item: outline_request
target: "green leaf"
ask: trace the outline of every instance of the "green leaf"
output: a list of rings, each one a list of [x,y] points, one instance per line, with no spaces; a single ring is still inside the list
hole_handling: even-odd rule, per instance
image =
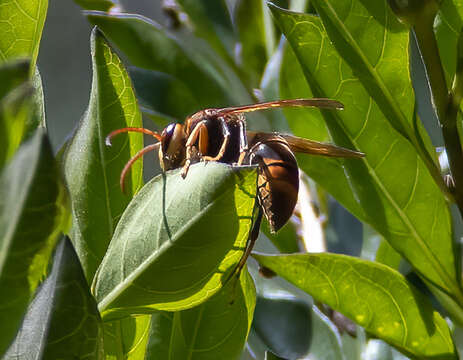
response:
[[[142,134],[132,133],[115,138],[111,147],[105,146],[105,137],[112,131],[121,127],[141,127],[141,116],[129,77],[120,59],[111,49],[100,32],[96,29],[92,32],[91,43],[93,71],[92,89],[88,108],[66,151],[64,165],[66,179],[72,202],[73,224],[71,238],[81,261],[87,280],[91,283],[94,275],[105,253],[117,223],[133,194],[142,186],[142,161],[137,162],[133,165],[127,179],[126,186],[127,196],[122,192],[119,185],[120,174],[126,162],[142,147],[143,141]]]
[[[450,86],[456,71],[458,40],[463,27],[463,2],[452,0],[442,0],[435,22],[435,31],[440,54],[440,56],[446,77],[448,86]]]
[[[432,307],[427,297],[411,286],[401,274],[381,264],[346,256],[345,255],[326,254],[312,254],[277,256],[253,255],[260,264],[269,268],[287,280],[308,293],[317,300],[330,306],[364,327],[366,331],[398,348],[403,352],[419,358],[431,357],[443,359],[457,359],[447,322]]]
[[[65,237],[57,247],[53,263],[53,268],[49,276],[39,289],[25,316],[22,326],[3,360],[24,359],[104,359],[102,323],[98,313],[97,305],[91,294],[76,253],[69,239]]]
[[[28,83],[19,86],[12,91],[0,101],[0,138],[2,145],[0,149],[0,168],[4,166],[13,156],[23,140],[26,132],[26,125],[31,114],[31,97],[33,89],[31,87]]]
[[[110,14],[94,11],[85,12],[91,24],[99,26],[108,37],[112,41],[123,51],[133,65],[140,67],[165,73],[181,80],[187,87],[190,93],[194,95],[197,103],[204,107],[211,107],[250,102],[250,96],[237,77],[219,58],[215,53],[192,38],[181,40],[155,22],[140,15],[128,14]]]
[[[453,249],[450,213],[445,199],[414,147],[391,126],[374,100],[370,97],[353,70],[341,59],[328,38],[320,19],[310,15],[292,13],[272,7],[274,15],[293,48],[304,71],[305,76],[315,96],[335,98],[345,104],[345,111],[323,111],[324,118],[336,143],[347,148],[362,151],[368,155],[363,159],[330,160],[333,162],[341,162],[346,175],[339,178],[343,183],[337,184],[332,177],[339,169],[339,165],[319,169],[318,174],[305,169],[304,163],[300,163],[301,168],[305,171],[337,198],[348,210],[370,225],[390,242],[392,246],[422,274],[447,292],[461,299]],[[338,197],[339,186],[352,188],[351,200],[347,201],[345,196]]]
[[[0,291],[2,295],[0,301],[0,354],[2,354],[13,338],[19,326],[27,306],[39,282],[45,276],[51,252],[55,245],[57,236],[61,229],[63,217],[67,210],[60,207],[62,199],[65,195],[57,167],[54,160],[51,146],[45,134],[41,131],[37,131],[35,135],[27,142],[23,144],[12,160],[3,170],[0,176]]]
[[[255,87],[259,84],[267,61],[273,53],[275,46],[275,32],[265,0],[238,0],[235,6],[233,16],[240,43],[238,58],[240,65],[249,79],[250,86]]]
[[[400,23],[390,8],[386,0],[378,1],[374,4],[361,0],[355,0],[350,4],[337,2],[332,0],[313,0],[313,4],[321,18],[331,41],[344,60],[353,70],[357,78],[375,102],[383,114],[385,119],[402,135],[412,143],[438,183],[442,184],[439,170],[434,163],[435,159],[434,150],[426,133],[422,131],[423,127],[421,123],[414,124],[414,113],[415,99],[410,75],[409,62],[409,29],[404,24]]]
[[[146,355],[146,348],[149,336],[151,320],[151,316],[138,316],[136,317],[129,317],[109,322],[103,323],[104,330],[105,360],[112,360],[125,359],[130,360],[144,360]]]
[[[33,1],[25,0],[0,0],[0,34],[2,34],[0,41],[0,63],[11,59],[25,57],[31,58],[29,73],[31,78],[34,74],[40,41],[48,7],[48,0],[37,0]]]
[[[41,127],[46,128],[45,104],[42,81],[41,76],[37,67],[36,66],[35,72],[32,78],[32,84],[34,91],[32,97],[32,104],[31,115],[26,124],[26,138],[30,136],[37,128]]]
[[[185,119],[189,115],[197,111],[200,107],[194,95],[182,80],[178,79],[171,75],[155,71],[132,67],[130,70],[130,76],[134,84],[137,96],[142,106],[166,117],[170,117],[181,120]]]
[[[232,65],[233,63],[233,54],[235,42],[233,28],[231,20],[225,0],[207,1],[209,0],[175,0],[178,5],[188,16],[189,21],[193,26],[195,35],[206,40],[213,49]]]
[[[398,269],[402,258],[391,246],[388,242],[382,239],[379,247],[377,251],[375,261],[381,263],[390,267],[394,269]]]
[[[305,302],[294,297],[274,295],[270,297],[258,297],[253,325],[254,330],[273,352],[284,358],[293,359],[299,359],[308,357],[316,359],[321,358],[326,358],[334,360],[343,360],[340,344],[339,335],[335,328],[323,314]]]
[[[256,299],[254,285],[248,272],[245,270],[241,273],[239,285],[235,282],[239,280],[234,278],[219,292],[207,301],[198,306],[191,309],[171,313],[167,312],[159,312],[152,315],[152,321],[150,339],[147,349],[147,360],[164,359],[180,360],[187,359],[195,360],[210,359],[237,359],[242,352],[252,321]]]
[[[8,93],[21,84],[27,81],[30,65],[30,61],[25,59],[19,59],[0,64],[0,100]]]
[[[256,171],[251,168],[235,168],[222,164],[212,163],[192,165],[186,179],[180,177],[180,170],[170,171],[153,179],[135,196],[120,220],[107,253],[99,269],[94,288],[102,316],[110,318],[133,313],[152,313],[155,309],[173,311],[181,310],[198,305],[206,300],[220,289],[241,258],[250,230],[256,194]]]

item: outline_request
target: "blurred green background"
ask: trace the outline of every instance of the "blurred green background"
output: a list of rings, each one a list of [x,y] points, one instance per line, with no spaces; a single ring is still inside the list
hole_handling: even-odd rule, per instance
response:
[[[92,71],[91,70],[90,45],[89,41],[91,28],[87,20],[82,14],[81,8],[70,0],[50,0],[39,53],[38,63],[43,81],[48,128],[54,149],[57,150],[74,128],[87,107],[90,92]],[[161,0],[126,0],[121,3],[126,12],[136,12],[160,22],[164,21],[161,14]]]

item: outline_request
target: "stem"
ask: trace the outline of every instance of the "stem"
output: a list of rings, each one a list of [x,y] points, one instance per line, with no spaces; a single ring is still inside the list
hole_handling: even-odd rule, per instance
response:
[[[460,138],[457,129],[457,124],[456,120],[460,103],[456,104],[448,90],[436,40],[433,27],[434,16],[430,16],[415,22],[414,31],[426,69],[428,79],[431,89],[433,104],[435,109],[441,126],[447,154],[449,161],[450,171],[455,184],[453,194],[461,216],[463,216],[463,153]]]

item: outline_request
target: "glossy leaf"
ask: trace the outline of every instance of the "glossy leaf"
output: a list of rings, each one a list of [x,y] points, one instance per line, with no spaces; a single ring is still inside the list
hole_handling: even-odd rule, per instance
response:
[[[238,279],[231,280],[223,289],[201,305],[187,310],[175,312],[159,312],[152,315],[152,320],[150,338],[147,348],[147,360],[163,359],[180,360],[187,359],[196,360],[225,358],[230,359],[237,359],[243,350],[253,317],[256,299],[254,285],[248,271],[243,271],[238,284]]]
[[[312,2],[316,9],[333,44],[344,60],[353,70],[357,78],[375,102],[387,121],[402,135],[411,142],[438,184],[443,186],[439,170],[434,163],[435,159],[434,149],[421,123],[415,121],[414,110],[415,99],[410,75],[409,62],[409,34],[408,27],[398,21],[389,6],[386,0],[378,1],[374,3],[362,0],[352,1],[352,6],[331,0],[325,1],[316,0]]]
[[[102,324],[94,298],[92,297],[78,258],[72,244],[68,238],[64,238],[58,246],[54,258],[52,271],[46,281],[42,284],[33,301],[29,307],[21,328],[3,360],[24,359],[104,359]]]
[[[64,196],[64,188],[60,180],[59,172],[53,158],[51,146],[45,134],[41,130],[37,132],[28,142],[24,143],[11,161],[3,170],[0,176],[0,291],[2,295],[0,302],[0,353],[1,355],[14,337],[27,306],[39,282],[45,275],[51,253],[55,245],[58,234],[62,226],[62,221],[67,209],[61,208],[61,203]]]
[[[272,7],[274,15],[294,50],[315,96],[334,98],[346,104],[356,104],[346,107],[343,112],[323,111],[324,118],[336,143],[348,148],[362,151],[368,155],[363,160],[353,159],[340,160],[347,174],[344,178],[349,180],[348,184],[352,189],[351,201],[345,201],[345,196],[338,199],[344,206],[372,226],[423,275],[448,292],[461,299],[453,250],[450,214],[446,201],[415,148],[390,125],[374,100],[370,97],[352,69],[342,60],[330,42],[320,19],[313,16],[288,12]],[[330,178],[330,170],[325,174],[321,168],[319,174],[306,170],[310,175],[337,198],[336,194],[338,185]],[[363,210],[363,214],[357,210],[360,206]],[[299,165],[305,170],[303,163]]]
[[[175,77],[185,83],[191,94],[195,95],[195,100],[203,107],[224,106],[239,103],[246,103],[250,101],[250,97],[238,78],[214,53],[203,44],[199,43],[193,39],[181,40],[153,21],[139,15],[129,14],[108,14],[96,11],[86,12],[88,20],[93,24],[99,26],[108,37],[112,41],[125,53],[132,64],[136,66],[165,73]]]
[[[195,95],[188,88],[182,80],[178,79],[171,75],[155,71],[132,67],[130,70],[130,75],[135,87],[136,93],[141,105],[161,115],[175,119],[178,121],[182,120],[200,109],[200,106],[196,99]]]
[[[73,223],[71,238],[78,254],[88,281],[91,283],[95,272],[105,253],[119,219],[129,202],[130,198],[142,185],[142,162],[135,163],[127,177],[125,187],[127,194],[122,193],[119,184],[120,174],[125,164],[142,146],[143,139],[141,134],[135,133],[120,135],[114,139],[111,147],[105,146],[105,137],[112,131],[121,127],[141,127],[141,116],[129,77],[121,61],[106,42],[103,36],[98,30],[93,30],[91,38],[91,44],[93,67],[92,91],[88,108],[66,151],[64,163],[65,174],[73,206]]]
[[[428,299],[405,280],[402,275],[386,266],[377,263],[341,255],[329,254],[304,254],[275,256],[253,255],[259,262],[311,295],[317,300],[339,311],[363,327],[371,334],[386,341],[406,353],[418,358],[432,357],[444,360],[457,358],[449,329],[447,323],[432,307]]]
[[[104,323],[104,337],[105,359],[110,360],[126,359],[129,360],[144,360],[146,355],[146,348],[149,337],[151,320],[151,316],[145,315],[146,316],[127,317],[122,319]]]
[[[256,191],[256,172],[251,168],[236,169],[227,165],[212,163],[198,164],[191,167],[185,180],[180,175],[180,169],[163,174],[153,179],[137,193],[120,220],[107,253],[100,267],[94,287],[100,310],[108,318],[134,313],[152,313],[155,309],[173,311],[190,308],[203,302],[219,290],[240,259],[250,230]]]
[[[232,64],[233,59],[234,41],[235,43],[233,27],[226,3],[226,0],[217,0],[212,2],[207,0],[175,0],[178,5],[188,16],[189,21],[193,27],[195,35],[206,40],[214,50]]]
[[[38,0],[34,1],[24,0],[0,0],[0,33],[2,35],[0,41],[0,63],[15,58],[31,58],[30,69],[30,78],[34,74],[40,41],[48,7],[48,0]]]

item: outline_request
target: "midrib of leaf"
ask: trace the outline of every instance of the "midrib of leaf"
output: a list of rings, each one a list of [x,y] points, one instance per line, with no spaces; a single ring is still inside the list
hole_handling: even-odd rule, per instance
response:
[[[32,77],[35,71],[35,65],[38,53],[39,48],[38,44],[39,38],[38,34],[39,18],[41,10],[42,2],[41,0],[37,0],[39,4],[37,10],[36,17],[37,18],[32,20],[36,23],[35,24],[34,33],[31,45],[32,61],[30,71],[30,77]]]
[[[147,268],[152,264],[152,260],[161,255],[168,250],[172,243],[173,243],[194,224],[218,201],[230,193],[230,191],[225,191],[213,200],[200,212],[193,217],[179,229],[169,242],[165,242],[149,256],[133,271],[126,277],[119,284],[115,286],[113,290],[100,301],[98,305],[100,312],[104,311],[105,307],[124,290],[133,283],[138,276]],[[195,286],[198,283],[194,283],[191,287]],[[147,202],[145,206],[149,206]],[[198,281],[201,282],[203,278]],[[232,188],[235,189],[236,185]]]
[[[413,237],[417,242],[422,250],[426,255],[429,260],[431,260],[432,266],[444,281],[452,285],[449,288],[455,295],[462,296],[458,287],[456,287],[452,278],[443,267],[441,267],[439,261],[426,243],[417,232],[415,227],[408,217],[403,211],[390,194],[385,186],[377,175],[375,170],[368,162],[367,157],[362,159],[369,171],[369,172],[380,188],[385,196],[404,223],[409,229]],[[359,148],[357,141],[352,137],[342,121],[339,119],[335,121],[342,127],[345,134],[358,150]],[[332,115],[337,117],[337,115]]]
[[[96,121],[98,132],[98,144],[100,159],[100,163],[102,170],[104,182],[105,194],[106,209],[108,218],[109,235],[110,239],[113,235],[114,227],[111,206],[109,198],[109,188],[108,179],[105,166],[106,165],[106,161],[104,153],[103,143],[102,139],[106,138],[105,137],[101,128],[102,114],[105,109],[101,109],[100,100],[98,96],[97,105],[97,114]],[[98,82],[96,89],[100,89],[99,84],[98,74],[96,74],[96,78]],[[96,65],[95,70],[97,72],[98,63],[94,65]],[[110,53],[112,58],[111,51]],[[95,58],[95,62],[97,61]]]
[[[333,8],[329,0],[324,3],[329,9],[333,19],[336,20],[336,25],[346,41],[350,44],[357,54],[362,60],[364,64],[378,85],[393,112],[403,128],[405,138],[409,140],[419,154],[434,180],[447,197],[452,198],[442,180],[441,176],[432,160],[430,160],[430,155],[424,151],[420,143],[416,137],[411,126],[408,122],[405,115],[395,101],[392,95],[381,78],[377,73],[376,69],[370,63],[364,53],[355,40],[352,35],[338,16],[336,12]],[[386,11],[385,16],[387,22],[389,17]],[[384,44],[383,42],[382,51],[382,56],[384,49]],[[401,133],[402,133],[401,129],[396,129]],[[388,32],[385,28],[385,34]]]
[[[200,306],[200,308],[198,316],[193,333],[191,343],[188,348],[188,360],[191,360],[193,353],[194,346],[199,329],[199,328],[202,318],[205,306],[204,304]]]

